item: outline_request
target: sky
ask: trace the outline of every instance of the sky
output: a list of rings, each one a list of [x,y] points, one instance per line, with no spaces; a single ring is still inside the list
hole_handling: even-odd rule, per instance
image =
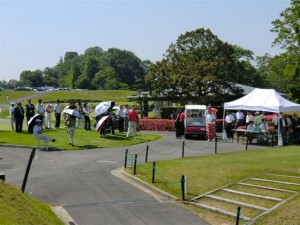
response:
[[[0,81],[14,79],[19,80],[21,72],[27,70],[33,71],[38,69],[42,70],[48,67],[54,67],[66,52],[74,51],[82,55],[87,48],[99,46],[106,52],[109,48],[117,48],[131,51],[142,60],[158,61],[163,59],[167,49],[171,43],[175,43],[179,35],[201,28],[209,29],[223,41],[253,51],[255,56],[261,56],[267,53],[273,56],[282,52],[278,46],[272,47],[272,43],[278,34],[270,32],[272,21],[280,18],[280,13],[290,6],[290,0],[195,0],[191,1],[153,0],[112,0],[108,1],[96,0],[21,0],[17,1],[11,0],[0,0]]]

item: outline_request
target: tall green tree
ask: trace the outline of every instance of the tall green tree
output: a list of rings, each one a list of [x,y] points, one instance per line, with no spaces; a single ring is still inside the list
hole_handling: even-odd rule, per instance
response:
[[[131,52],[126,50],[122,50],[115,48],[109,48],[107,52],[107,57],[109,65],[110,66],[115,70],[118,76],[120,82],[128,84],[130,88],[132,87],[137,79],[144,79],[145,73],[145,72],[142,66],[142,62],[135,54]]]
[[[20,75],[20,83],[25,86],[33,87],[37,87],[44,86],[43,77],[43,72],[40,70],[36,70],[34,71],[23,71]]]
[[[229,44],[222,41],[208,29],[201,28],[194,31],[188,32],[179,36],[175,44],[171,44],[166,52],[165,59],[150,66],[146,79],[147,83],[152,95],[159,95],[163,93],[164,95],[188,98],[201,103],[217,102],[218,103],[222,102],[229,97],[232,93],[236,93],[237,89],[232,82],[237,60],[235,56],[234,48]]]
[[[288,97],[295,101],[300,102],[300,0],[291,0],[291,6],[287,8],[280,14],[280,18],[272,21],[273,28],[270,30],[278,34],[274,41],[272,45],[278,45],[287,52],[281,54],[280,58],[282,62],[282,66],[285,66],[284,73],[280,74],[276,74],[276,76],[284,76],[285,83],[289,85],[279,91],[283,91],[288,94]],[[275,58],[273,62],[277,64],[278,58]]]

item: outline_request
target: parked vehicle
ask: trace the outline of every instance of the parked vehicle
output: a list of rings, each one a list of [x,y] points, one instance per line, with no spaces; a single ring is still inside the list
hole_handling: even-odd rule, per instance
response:
[[[185,133],[185,138],[198,137],[205,137],[206,135],[206,120],[205,116],[206,106],[204,105],[186,105],[185,108],[185,119],[184,123]]]

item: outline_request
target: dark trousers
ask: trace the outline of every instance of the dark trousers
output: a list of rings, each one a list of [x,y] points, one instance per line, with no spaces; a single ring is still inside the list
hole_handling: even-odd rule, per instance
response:
[[[84,116],[85,122],[85,128],[86,130],[90,130],[91,129],[90,126],[90,117],[88,116]]]
[[[181,128],[180,123],[181,122],[177,121],[175,123],[176,136],[177,138],[181,137],[181,131],[182,133]]]
[[[60,127],[61,114],[59,113],[55,113],[56,122],[55,123],[55,127],[58,128]]]
[[[22,133],[23,122],[24,118],[17,118],[15,119],[16,127],[16,132],[21,133]]]
[[[225,127],[226,135],[227,133],[227,138],[233,138],[233,134],[232,129],[233,128],[232,123],[226,123]]]
[[[119,119],[119,123],[118,126],[119,132],[124,132],[124,117],[120,117]]]

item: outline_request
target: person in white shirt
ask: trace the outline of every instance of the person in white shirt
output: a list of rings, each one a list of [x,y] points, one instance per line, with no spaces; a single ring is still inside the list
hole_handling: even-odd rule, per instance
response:
[[[254,121],[254,118],[250,111],[247,111],[246,120],[246,128],[250,122],[251,121],[255,122]]]
[[[272,119],[272,123],[274,124],[275,129],[278,129],[278,122],[280,119],[279,115],[277,113],[273,113],[273,115],[274,115]]]
[[[60,126],[61,114],[61,109],[60,102],[61,101],[57,100],[55,105],[54,106],[54,110],[56,122],[55,123],[55,127],[57,130]]]
[[[235,129],[237,129],[239,127],[244,125],[244,114],[241,110],[237,110],[239,111],[236,113],[236,120]]]
[[[14,107],[15,103],[13,102],[11,102],[11,105],[9,109],[10,117],[11,126],[11,130],[15,130],[14,127],[15,122],[14,113]]]
[[[119,118],[118,124],[118,128],[120,133],[124,133],[124,116],[123,105],[119,105],[119,109],[117,110],[117,114]]]
[[[230,113],[230,111],[226,111],[225,124],[225,129],[227,136],[228,139],[233,138],[233,133],[232,131],[235,120],[233,116]]]
[[[45,128],[50,129],[51,127],[51,118],[52,108],[52,104],[47,104],[45,108],[45,124],[46,124]]]
[[[83,106],[84,120],[85,120],[84,125],[86,130],[91,130],[90,123],[90,116],[89,118],[90,111],[90,107],[88,103],[84,103]]]
[[[208,142],[210,142],[210,141],[215,139],[216,134],[215,133],[215,126],[216,118],[215,114],[212,113],[211,108],[212,107],[208,107],[206,119],[207,129],[207,134]]]
[[[124,117],[124,130],[127,131],[128,129],[129,120],[128,115],[129,111],[127,103],[124,107],[123,111]]]
[[[42,99],[40,99],[39,98],[38,103],[36,106],[36,112],[43,117],[44,128],[45,126],[46,128],[46,124],[45,120],[44,116],[45,118],[44,112],[45,114],[45,108],[44,110]]]
[[[267,142],[268,142],[269,134],[269,128],[267,123],[265,119],[262,119],[262,123],[259,125],[259,129],[264,133],[261,135],[260,141]]]
[[[45,146],[45,150],[48,151],[48,141],[50,141],[55,142],[56,140],[49,137],[49,136],[41,133],[43,132],[42,125],[42,120],[38,119],[36,119],[36,123],[37,123],[33,128],[33,134],[35,135],[36,139],[40,139],[44,142]]]

